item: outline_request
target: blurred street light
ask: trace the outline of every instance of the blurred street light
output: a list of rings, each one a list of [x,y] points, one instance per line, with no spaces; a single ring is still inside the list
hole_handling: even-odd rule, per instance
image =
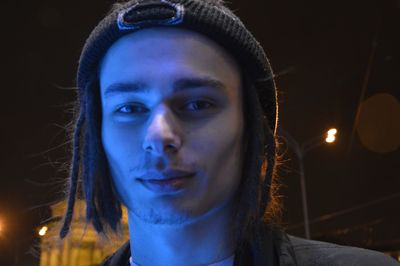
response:
[[[328,130],[327,134],[329,135],[333,135],[337,134],[337,129],[335,128],[331,128],[333,129]]]
[[[294,151],[298,159],[300,176],[301,190],[303,211],[304,223],[305,237],[310,240],[310,230],[309,221],[308,208],[306,188],[305,176],[304,167],[304,158],[306,153],[311,150],[315,148],[320,146],[326,142],[328,143],[332,143],[336,140],[337,128],[332,128],[327,131],[325,139],[323,138],[324,134],[310,140],[301,145],[289,134],[283,130],[280,131],[281,135],[286,139],[288,144]]]
[[[337,129],[335,128],[331,128],[333,129],[328,130],[326,139],[324,140],[328,143],[333,143],[336,139]]]
[[[46,235],[47,231],[48,231],[48,227],[47,226],[43,226],[39,231],[39,233],[38,231],[39,236],[43,236]]]

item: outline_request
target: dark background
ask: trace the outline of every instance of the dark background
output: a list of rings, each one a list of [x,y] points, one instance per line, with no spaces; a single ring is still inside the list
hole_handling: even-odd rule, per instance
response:
[[[400,249],[400,114],[400,35],[400,0],[355,0],[351,1],[239,0],[229,4],[248,26],[264,47],[272,63],[280,93],[280,126],[300,144],[319,136],[332,126],[338,128],[338,141],[331,145],[323,144],[308,152],[303,161],[307,185],[307,194],[312,238],[386,251]],[[71,103],[74,99],[74,76],[81,47],[92,28],[107,11],[112,1],[97,0],[71,1],[9,1],[2,1],[1,46],[2,53],[1,128],[0,225],[0,265],[13,265],[15,256],[19,256],[19,265],[36,265],[37,227],[50,216],[48,205],[62,198],[69,154],[69,144],[65,129],[71,117]],[[281,192],[284,205],[284,223],[290,233],[304,236],[298,161],[290,146],[282,145],[285,163],[280,173],[283,186]],[[395,101],[391,108],[388,102],[378,101],[363,114],[359,104],[379,93],[390,94]],[[360,142],[360,134],[373,141],[373,146]],[[360,130],[356,119],[357,115],[366,126]]]

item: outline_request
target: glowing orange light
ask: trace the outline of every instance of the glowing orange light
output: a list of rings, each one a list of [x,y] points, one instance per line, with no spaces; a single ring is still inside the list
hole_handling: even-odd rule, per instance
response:
[[[329,136],[324,140],[328,143],[333,143],[335,141],[335,137],[333,136]]]
[[[333,129],[328,130],[326,139],[324,140],[328,143],[332,143],[336,140],[336,136],[337,132],[338,132],[336,128],[331,128]]]
[[[48,231],[48,227],[47,226],[43,226],[39,231],[38,233],[40,236],[44,236],[47,232]]]
[[[337,129],[335,128],[331,128],[333,129],[328,130],[327,134],[330,135],[336,135],[337,133]]]

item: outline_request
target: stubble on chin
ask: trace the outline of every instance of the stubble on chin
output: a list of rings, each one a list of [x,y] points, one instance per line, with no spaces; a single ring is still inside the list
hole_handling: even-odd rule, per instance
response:
[[[143,222],[150,224],[159,225],[180,225],[188,223],[194,218],[188,213],[182,213],[170,211],[156,209],[153,207],[147,209],[137,208],[133,207],[131,211],[135,217],[135,218],[139,219]]]

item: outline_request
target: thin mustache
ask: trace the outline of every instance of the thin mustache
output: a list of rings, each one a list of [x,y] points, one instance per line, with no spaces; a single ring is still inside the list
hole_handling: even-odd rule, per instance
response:
[[[137,165],[131,167],[129,170],[130,173],[142,172],[147,170],[149,169],[166,168],[164,167],[168,164],[165,159],[157,159],[157,160],[149,158],[150,157],[145,157],[145,158],[138,162]]]

